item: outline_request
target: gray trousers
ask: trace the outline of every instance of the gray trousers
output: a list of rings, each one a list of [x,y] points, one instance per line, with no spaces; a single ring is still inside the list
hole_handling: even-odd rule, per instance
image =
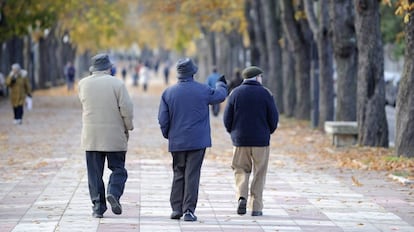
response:
[[[171,191],[170,200],[171,207],[173,211],[177,211],[182,213],[188,210],[194,213],[197,205],[199,188],[200,174],[201,168],[205,153],[205,149],[199,149],[201,150],[184,151],[176,152],[172,152],[173,162],[172,166],[173,170],[173,178]]]
[[[103,181],[103,177],[105,160],[108,159],[108,167],[112,172],[109,178],[107,193],[112,195],[119,200],[122,195],[124,191],[125,184],[128,176],[125,167],[125,159],[126,151],[112,152],[86,151],[86,159],[88,175],[88,184],[90,196],[93,206],[93,211],[97,213],[102,214],[107,210],[106,201],[105,190],[105,186]]]

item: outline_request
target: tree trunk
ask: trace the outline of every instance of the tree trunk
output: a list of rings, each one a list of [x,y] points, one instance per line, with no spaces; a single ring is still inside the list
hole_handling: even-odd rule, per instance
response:
[[[258,56],[259,62],[257,65],[261,67],[265,73],[269,73],[268,62],[268,53],[266,45],[266,36],[264,19],[263,7],[261,3],[261,1],[255,0],[254,0],[252,5],[253,6],[251,11],[250,12],[253,19],[254,30],[256,37],[256,41],[259,53]]]
[[[216,44],[216,39],[215,32],[208,32],[208,37],[210,52],[211,62],[211,66],[215,66],[217,65],[217,61]],[[210,69],[211,71],[211,68]]]
[[[251,65],[260,65],[260,54],[258,46],[259,40],[256,35],[254,26],[255,22],[253,17],[252,12],[254,9],[251,0],[246,0],[245,3],[245,16],[247,20],[247,30],[250,44],[250,60],[249,60]]]
[[[312,1],[304,1],[304,4],[306,13],[306,17],[308,21],[314,37],[315,43],[312,43],[311,48],[311,58],[312,56],[311,65],[311,124],[313,128],[317,127],[319,123],[319,94],[320,90],[319,81],[319,50],[321,41],[320,25],[319,27],[320,23],[315,15],[315,3]],[[324,13],[325,12],[320,12],[319,16]],[[320,16],[322,18],[324,16]]]
[[[282,58],[283,66],[282,64],[283,78],[283,89],[284,87],[283,96],[283,100],[284,112],[285,116],[290,117],[294,116],[296,101],[296,97],[295,74],[295,61],[293,57],[293,50],[288,42],[289,41],[284,37],[284,42],[282,48]]]
[[[35,81],[34,76],[34,65],[32,47],[32,41],[30,36],[28,35],[23,37],[24,45],[23,53],[24,55],[24,66],[28,73],[28,78],[29,78],[32,89],[36,89]]]
[[[355,0],[356,18],[355,24],[358,43],[358,66],[357,103],[358,133],[358,140],[360,145],[371,146],[377,146],[388,147],[388,129],[385,111],[385,95],[384,68],[384,62],[382,42],[380,27],[379,0]]]
[[[332,30],[332,35],[333,49],[336,66],[336,72],[337,76],[336,81],[336,104],[335,117],[337,121],[356,121],[357,99],[357,60],[358,58],[356,37],[354,23],[354,9],[352,0],[329,0],[330,29]]]
[[[38,59],[39,57],[38,64],[38,69],[39,73],[38,80],[37,86],[38,84],[38,88],[43,89],[50,87],[51,87],[50,75],[47,69],[49,63],[48,48],[48,42],[46,38],[40,38],[38,42],[39,44],[39,48],[38,52],[39,54]]]
[[[216,66],[218,70],[219,73],[224,74],[228,80],[230,79],[231,71],[231,53],[231,49],[229,41],[227,37],[222,33],[217,33],[216,35],[217,53],[216,51],[217,56],[216,58],[218,62]]]
[[[77,55],[76,60],[76,67],[78,67],[81,78],[82,77],[89,75],[89,69],[92,55],[90,51],[86,50],[83,54]]]
[[[23,39],[18,37],[13,37],[11,40],[7,41],[7,46],[9,54],[8,53],[10,63],[12,64],[15,63],[19,63],[22,68],[25,69],[24,64],[23,52],[24,44]]]
[[[333,71],[333,55],[332,42],[329,36],[329,21],[328,6],[325,2],[319,1],[319,13],[320,11],[319,19],[318,38],[317,42],[318,44],[319,66],[320,73],[319,78],[320,93],[319,102],[319,128],[323,128],[325,121],[330,121],[334,120],[334,94]]]
[[[412,17],[405,26],[405,44],[406,44],[403,73],[399,85],[399,89],[396,110],[396,136],[395,145],[397,156],[414,157],[414,21]],[[409,0],[410,4],[414,2],[413,0]],[[413,10],[409,12],[412,16]]]
[[[275,98],[276,103],[278,107],[279,113],[283,113],[283,82],[282,69],[280,68],[282,63],[281,50],[279,43],[280,36],[279,32],[281,31],[280,20],[280,13],[278,3],[272,0],[261,0],[263,8],[264,15],[264,19],[266,35],[266,48],[268,56],[268,62],[269,68],[268,72],[265,76],[266,84],[273,93]]]
[[[234,75],[236,70],[240,71],[244,66],[243,54],[244,52],[242,36],[236,31],[232,31],[232,32],[226,35],[224,35],[229,46],[228,57],[229,61],[228,59],[229,65],[226,67],[225,72],[226,77],[227,81],[232,79]]]
[[[311,44],[313,40],[309,26],[305,18],[300,18],[296,22],[294,15],[293,5],[291,0],[281,0],[282,17],[282,24],[286,33],[286,38],[288,39],[288,43],[292,45],[293,49],[293,54],[295,61],[295,73],[296,95],[296,100],[295,117],[298,119],[310,120],[310,114],[311,105],[310,96],[310,76]],[[297,9],[298,12],[303,12],[303,2],[299,2]]]
[[[7,42],[3,42],[2,44],[1,42],[0,59],[0,72],[7,76],[11,68],[9,58],[8,60],[8,55]]]
[[[199,68],[197,73],[195,77],[197,79],[201,82],[205,82],[207,78],[211,71],[211,64],[209,52],[209,47],[207,39],[203,38],[204,39],[198,39],[196,42],[197,51],[197,55],[196,60],[197,58],[197,64]]]
[[[319,97],[320,90],[319,75],[320,77],[319,64],[319,59],[318,48],[317,44],[314,40],[311,46],[311,70],[310,74],[311,78],[310,86],[311,104],[311,117],[310,115],[312,129],[318,127],[319,121],[319,101],[320,95]]]
[[[15,63],[19,63],[22,68],[25,69],[23,55],[24,45],[23,40],[17,37],[13,37],[13,38],[9,40],[4,42],[1,44],[0,59],[0,72],[1,72],[6,76],[8,75],[11,70],[11,65]]]

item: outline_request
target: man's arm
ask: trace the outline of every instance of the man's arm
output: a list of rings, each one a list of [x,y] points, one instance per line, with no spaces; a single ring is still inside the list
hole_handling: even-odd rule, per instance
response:
[[[119,101],[119,105],[120,113],[124,122],[125,128],[127,130],[132,130],[134,129],[133,120],[133,114],[134,116],[133,109],[133,104],[131,99],[125,86],[123,84],[120,90]]]

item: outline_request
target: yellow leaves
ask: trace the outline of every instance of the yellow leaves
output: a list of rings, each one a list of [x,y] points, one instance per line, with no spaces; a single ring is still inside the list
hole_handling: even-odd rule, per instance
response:
[[[412,12],[414,9],[414,3],[412,3],[410,4],[408,0],[400,0],[396,3],[397,7],[397,8],[395,12],[395,15],[404,16],[403,19],[404,23],[406,24],[410,21],[410,17]]]
[[[48,162],[43,161],[38,163],[37,163],[34,168],[38,169],[44,167],[48,165]]]
[[[296,21],[298,21],[303,20],[307,18],[306,15],[305,11],[296,11],[294,17]]]
[[[59,18],[60,25],[62,26],[63,31],[69,31],[71,39],[77,45],[78,51],[82,52],[87,49],[93,51],[115,45],[113,38],[116,34],[117,30],[122,30],[123,28],[124,17],[129,5],[129,1],[125,0],[114,1],[98,0],[74,0],[72,1],[64,1],[64,3],[60,3]]]
[[[397,7],[397,8],[395,12],[395,15],[403,15],[404,13],[403,7],[401,6]]]
[[[404,23],[408,23],[410,19],[410,15],[408,12],[404,17]]]
[[[156,0],[150,1],[142,0],[138,2],[140,14],[135,23],[135,27],[138,27],[137,31],[141,31],[143,26],[148,34],[164,33],[149,42],[156,42],[164,47],[173,46],[177,49],[181,50],[189,48],[193,42],[200,38],[202,33],[211,31],[229,33],[233,31],[244,32],[246,28],[246,24],[244,16],[244,0],[213,0],[205,1],[183,0],[170,0],[166,1]],[[147,44],[146,38],[138,37],[138,40]],[[152,27],[147,27],[148,24],[153,25]],[[156,30],[156,32],[148,32],[152,30]]]
[[[351,177],[353,185],[358,186],[356,187],[360,187],[364,185],[358,181],[354,176]]]

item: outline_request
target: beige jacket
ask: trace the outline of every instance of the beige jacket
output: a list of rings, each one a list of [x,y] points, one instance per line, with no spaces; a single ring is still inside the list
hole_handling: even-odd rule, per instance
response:
[[[15,81],[13,82],[13,76],[12,72],[6,79],[6,84],[9,88],[11,90],[10,97],[11,103],[13,107],[22,106],[24,105],[26,96],[31,94],[31,88],[29,80],[27,76],[25,75],[20,71],[15,77]]]
[[[104,72],[95,72],[91,75],[79,81],[79,98],[82,105],[82,131],[81,140],[82,148],[87,151],[127,151],[128,130],[133,130],[133,104],[126,88],[122,81]]]

